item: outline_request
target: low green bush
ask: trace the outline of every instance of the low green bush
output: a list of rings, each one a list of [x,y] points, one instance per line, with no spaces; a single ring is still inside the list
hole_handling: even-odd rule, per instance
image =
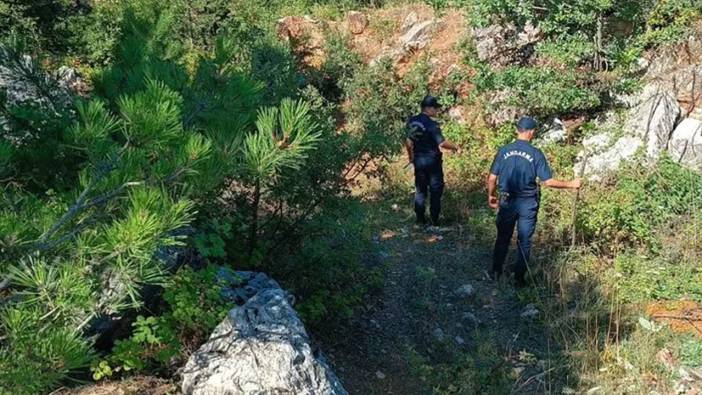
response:
[[[166,286],[163,296],[167,306],[160,315],[145,317],[140,315],[132,325],[133,329],[131,336],[122,340],[117,340],[110,354],[100,360],[95,360],[91,368],[95,380],[131,373],[154,372],[167,372],[171,367],[174,358],[182,365],[192,351],[204,342],[215,327],[226,315],[227,311],[233,306],[225,299],[223,290],[226,285],[217,273],[223,268],[211,265],[197,272],[187,266],[180,269]]]
[[[679,351],[680,355],[681,361],[684,365],[691,367],[698,367],[702,366],[702,340],[695,336],[690,335],[682,339]]]
[[[43,393],[49,388],[53,388],[64,381],[66,377],[74,377],[86,369],[94,360],[96,356],[90,343],[79,334],[67,327],[41,326],[44,321],[43,312],[38,309],[28,309],[6,308],[2,313],[2,329],[4,337],[3,342],[11,344],[10,348],[0,347],[0,393],[5,394],[28,395]]]
[[[474,80],[478,92],[507,92],[507,98],[502,102],[492,104],[496,106],[512,106],[524,109],[532,115],[546,117],[550,115],[579,112],[597,109],[602,103],[601,95],[604,94],[593,83],[593,76],[586,73],[547,67],[533,67],[509,66],[497,72],[483,66],[479,71]]]
[[[625,253],[617,256],[614,260],[610,280],[610,286],[618,291],[619,298],[625,303],[639,303],[654,300],[675,300],[686,298],[702,302],[702,271],[696,263],[686,262],[669,262],[657,257],[629,253]]]
[[[537,56],[567,67],[572,68],[582,65],[591,59],[595,52],[595,46],[591,39],[582,33],[581,34],[558,36],[538,43],[536,47],[536,56]]]
[[[644,167],[632,165],[628,168],[620,170],[615,183],[591,192],[585,199],[586,204],[578,218],[579,225],[591,240],[603,247],[616,248],[619,244],[634,245],[645,245],[656,250],[659,246],[654,232],[658,226],[681,216],[686,216],[696,212],[702,205],[702,198],[698,192],[702,187],[702,176],[665,157],[654,167]],[[598,198],[603,194],[607,194],[608,199]]]
[[[325,208],[326,212],[315,217],[302,229],[299,249],[296,253],[270,267],[268,271],[299,298],[296,308],[305,322],[313,326],[317,326],[328,320],[349,318],[358,306],[362,304],[364,295],[379,287],[383,266],[366,261],[371,248],[369,244],[371,237],[368,230],[368,222],[360,203],[350,198]]]

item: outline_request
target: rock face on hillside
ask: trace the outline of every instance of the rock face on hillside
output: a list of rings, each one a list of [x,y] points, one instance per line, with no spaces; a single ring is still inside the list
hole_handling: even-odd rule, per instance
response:
[[[420,19],[416,13],[411,12],[403,20],[400,33],[402,33],[397,39],[394,45],[387,48],[379,53],[370,63],[374,64],[384,59],[389,59],[394,63],[399,62],[412,52],[425,48],[430,42],[433,35],[439,27],[440,21],[434,18],[424,19]]]
[[[26,55],[16,60],[12,55],[6,55],[2,57],[10,60],[6,63],[0,63],[0,91],[5,95],[5,99],[8,105],[34,104],[51,111],[55,111],[71,102],[73,94],[83,94],[87,89],[86,85],[76,70],[68,67],[62,67],[51,73],[41,70],[36,63],[30,56]],[[0,47],[0,51],[8,51],[1,47]]]
[[[578,162],[575,166],[575,174],[579,175],[584,170],[583,174],[586,178],[596,181],[603,179],[606,175],[618,169],[622,162],[636,159],[644,165],[655,163],[663,153],[670,150],[673,137],[673,133],[680,118],[682,111],[673,93],[654,83],[650,83],[638,94],[625,100],[632,107],[626,112],[623,123],[618,123],[616,114],[607,114],[599,124],[600,133],[583,141],[584,151],[580,153]],[[641,156],[636,156],[641,150]]]
[[[697,25],[687,40],[677,45],[657,52],[651,61],[646,72],[645,79],[671,92],[681,105],[686,115],[695,109],[702,107],[702,25]]]
[[[362,34],[365,30],[368,25],[369,21],[365,14],[355,11],[350,11],[347,16],[347,21],[349,29],[352,34]]]
[[[497,68],[504,67],[509,65],[522,64],[526,63],[533,53],[535,44],[542,39],[543,35],[540,29],[528,23],[520,32],[513,24],[507,24],[505,25],[493,25],[481,28],[474,28],[472,32],[475,42],[478,57],[481,61],[489,63],[492,67]]]
[[[308,16],[288,16],[277,21],[276,29],[278,37],[289,42],[294,51],[303,63],[311,67],[318,68],[325,62],[326,57],[324,49],[325,43],[324,31],[325,27],[323,23]]]
[[[641,139],[645,142],[647,156],[652,159],[657,159],[667,149],[667,145],[681,112],[680,107],[673,94],[654,84],[646,86],[638,98],[638,103],[630,112],[628,120],[624,128],[625,133],[630,134]]]
[[[688,118],[679,124],[673,133],[669,143],[669,151],[672,158],[677,161],[697,171],[702,171],[702,121],[692,118]]]
[[[302,323],[290,303],[288,294],[273,280],[260,273],[237,272],[237,276],[243,278],[243,283],[231,291],[231,296],[248,299],[242,306],[232,309],[222,323],[215,329],[208,342],[192,355],[184,368],[182,390],[184,394],[211,395],[261,394],[332,395],[346,395],[347,393],[320,353],[315,353]]]
[[[17,55],[11,50],[0,45],[0,98],[0,104],[8,108],[15,106],[31,105],[39,108],[47,115],[52,116],[66,113],[71,106],[75,95],[87,95],[89,89],[86,83],[75,69],[64,66],[55,71],[48,71],[43,68],[31,57],[27,55]],[[0,115],[0,138],[5,138],[11,143],[17,145],[22,144],[31,137],[24,127],[12,127],[11,120]]]
[[[702,118],[699,113],[702,106],[702,26],[698,26],[686,41],[666,49],[660,50],[643,60],[644,68],[644,80],[647,84],[639,94],[623,98],[622,103],[629,107],[619,128],[598,127],[602,130],[600,134],[584,141],[584,150],[580,155],[581,163],[575,165],[576,175],[582,166],[582,158],[589,156],[585,174],[591,180],[599,180],[616,170],[623,161],[637,160],[644,165],[652,164],[666,152],[675,160],[687,167],[702,172]],[[606,141],[606,144],[592,144],[599,141]]]

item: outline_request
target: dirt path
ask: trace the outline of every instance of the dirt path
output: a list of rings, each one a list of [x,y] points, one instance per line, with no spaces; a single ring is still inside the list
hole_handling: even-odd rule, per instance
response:
[[[548,342],[538,311],[529,303],[539,297],[534,289],[517,292],[507,283],[496,284],[487,278],[491,252],[489,229],[485,229],[486,234],[472,234],[462,226],[450,226],[433,233],[396,223],[382,228],[374,238],[378,250],[377,255],[387,269],[384,287],[379,295],[369,302],[365,311],[344,327],[319,335],[322,348],[329,357],[347,389],[353,394],[364,395],[378,394],[487,393],[545,393],[553,391],[552,364],[556,363],[556,347]]]

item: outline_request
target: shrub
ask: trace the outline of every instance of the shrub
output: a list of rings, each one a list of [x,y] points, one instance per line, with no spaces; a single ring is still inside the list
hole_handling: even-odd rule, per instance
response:
[[[132,325],[133,331],[129,338],[117,341],[110,354],[104,359],[94,362],[92,369],[95,381],[119,373],[135,373],[147,371],[167,371],[173,364],[172,358],[176,358],[181,365],[199,345],[204,342],[216,325],[223,319],[230,307],[224,296],[225,283],[218,274],[221,268],[212,265],[197,272],[186,266],[180,269],[166,286],[163,296],[167,306],[161,315],[146,317],[140,315]]]
[[[382,268],[364,263],[369,246],[370,235],[367,230],[368,224],[362,208],[357,202],[349,199],[325,208],[325,213],[316,216],[309,221],[302,230],[299,251],[282,262],[270,267],[270,271],[283,281],[283,285],[289,288],[300,298],[296,308],[306,323],[316,326],[322,324],[325,320],[349,318],[357,306],[362,303],[364,295],[377,285]]]
[[[667,157],[661,160],[657,167],[651,168],[632,166],[620,172],[615,184],[608,188],[608,200],[597,199],[597,194],[591,194],[587,200],[587,204],[578,220],[587,235],[603,245],[611,244],[615,248],[620,243],[645,245],[655,249],[657,245],[654,230],[659,226],[678,217],[694,213],[702,204],[700,197],[695,191],[702,187],[702,176],[681,166]]]
[[[572,68],[583,64],[591,59],[596,50],[593,42],[583,32],[576,35],[566,35],[560,36],[538,43],[536,47],[536,55],[567,67]]]
[[[648,12],[645,33],[639,38],[639,42],[645,47],[654,47],[663,44],[667,44],[675,42],[685,38],[690,26],[691,22],[699,18],[702,12],[702,6],[694,0],[670,0],[666,1],[655,1]]]
[[[545,117],[551,115],[584,111],[596,109],[601,103],[601,93],[594,88],[591,82],[592,76],[574,71],[566,71],[545,67],[531,67],[509,66],[503,70],[493,71],[486,68],[481,69],[475,79],[476,88],[480,92],[490,92],[501,91],[509,93],[505,102],[491,104],[498,106],[502,105],[513,106],[526,109],[531,114]]]
[[[658,257],[629,254],[621,254],[615,258],[613,269],[614,273],[610,278],[612,282],[611,286],[619,291],[620,299],[625,303],[638,303],[650,300],[677,300],[681,298],[688,298],[702,302],[702,273],[695,263],[683,262],[668,262]]]
[[[429,64],[424,61],[416,63],[410,72],[403,78],[396,74],[391,62],[387,59],[356,73],[353,80],[348,85],[346,97],[354,99],[350,101],[347,113],[347,129],[352,133],[360,137],[356,139],[359,145],[357,150],[372,157],[383,157],[398,151],[404,136],[404,129],[407,119],[418,110],[418,105],[423,97],[429,92]]]
[[[42,393],[62,382],[66,376],[74,375],[87,368],[95,357],[90,343],[68,327],[58,327],[45,324],[42,310],[35,308],[7,308],[3,311],[1,320],[3,334],[7,337],[3,341],[12,345],[8,348],[0,347],[0,393],[24,395]]]

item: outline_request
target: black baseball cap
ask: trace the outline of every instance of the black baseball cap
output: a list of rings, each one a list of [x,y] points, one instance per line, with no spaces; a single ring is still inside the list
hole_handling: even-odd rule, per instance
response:
[[[537,123],[533,118],[525,116],[525,117],[520,118],[518,122],[517,123],[517,128],[520,130],[534,130],[538,127]]]
[[[426,95],[423,99],[421,103],[421,108],[431,107],[436,108],[441,108],[442,106],[436,97],[430,95]]]

